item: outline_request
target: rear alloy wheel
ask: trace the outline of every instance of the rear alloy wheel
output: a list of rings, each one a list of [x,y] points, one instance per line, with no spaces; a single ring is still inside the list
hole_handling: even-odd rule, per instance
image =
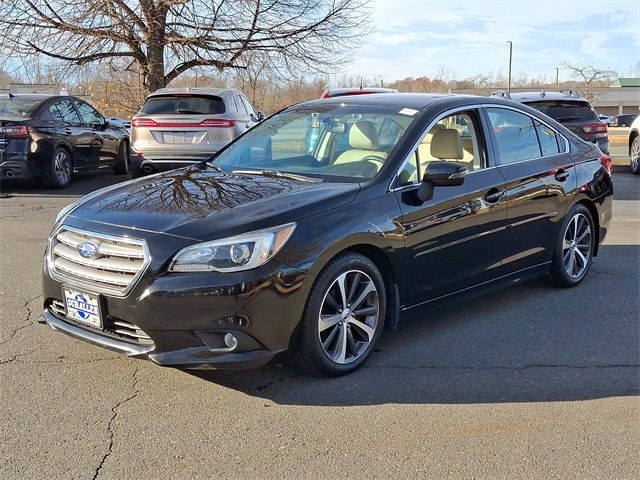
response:
[[[52,157],[48,176],[44,180],[46,186],[54,188],[66,188],[69,184],[71,180],[73,170],[71,158],[66,150],[62,148],[56,148]]]
[[[370,259],[355,253],[346,253],[333,260],[318,277],[309,297],[303,320],[298,356],[303,366],[312,373],[333,376],[343,375],[360,367],[367,359],[377,344],[383,328],[386,309],[386,298],[384,284],[379,271]]]
[[[114,166],[114,174],[119,175],[124,175],[129,173],[128,162],[128,150],[126,142],[122,141],[119,146],[117,158],[117,162]]]
[[[630,155],[630,168],[632,173],[636,175],[640,175],[640,136],[637,136],[633,141],[631,146]]]
[[[562,235],[556,249],[549,278],[551,284],[561,287],[571,287],[577,285],[586,275],[591,265],[595,243],[595,232],[593,220],[588,209],[582,205],[576,205],[565,218],[562,228]]]

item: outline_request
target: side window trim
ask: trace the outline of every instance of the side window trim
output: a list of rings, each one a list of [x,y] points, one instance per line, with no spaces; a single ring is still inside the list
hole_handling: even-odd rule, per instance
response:
[[[536,118],[523,111],[512,108],[505,108],[501,105],[491,105],[483,107],[485,117],[487,121],[487,126],[491,136],[494,148],[495,162],[497,166],[503,166],[517,164],[543,158],[541,146],[535,126],[535,122]],[[530,122],[534,132],[538,148],[538,156],[518,160],[504,163],[502,162],[501,155],[498,149],[498,144],[489,115],[488,108],[499,110],[502,109],[512,111],[525,117],[527,117]]]
[[[542,158],[547,158],[567,153],[570,153],[570,141],[560,132],[543,120],[523,110],[511,107],[510,105],[490,104],[483,104],[481,106],[488,134],[492,145],[491,150],[496,160],[496,166],[504,166],[499,163],[498,153],[495,148],[495,141],[486,110],[488,108],[501,108],[511,110],[530,117],[534,123],[538,122],[545,126],[554,132],[558,141],[558,146],[559,152],[552,155],[543,155],[537,158],[521,160],[507,164],[510,165],[528,162]],[[560,138],[562,141],[562,149],[560,143]]]
[[[467,105],[450,109],[445,111],[440,114],[424,128],[418,136],[411,149],[393,176],[387,190],[388,192],[397,191],[417,186],[420,182],[408,185],[399,185],[400,174],[415,155],[419,164],[419,158],[416,153],[420,144],[427,133],[442,119],[457,113],[468,111],[475,112],[477,120],[480,124],[479,132],[481,133],[480,143],[484,142],[485,152],[485,162],[487,165],[482,169],[469,172],[466,174],[472,174],[478,172],[484,171],[491,168],[495,168],[497,165],[491,164],[490,160],[488,139],[485,130],[484,112],[481,104]],[[420,171],[418,166],[418,172]]]

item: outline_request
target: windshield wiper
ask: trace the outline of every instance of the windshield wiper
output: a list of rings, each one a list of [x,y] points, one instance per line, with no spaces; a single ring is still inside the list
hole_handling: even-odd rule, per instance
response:
[[[181,114],[196,114],[201,115],[204,113],[199,111],[188,109],[178,109],[177,108],[176,113]]]
[[[224,173],[224,170],[220,167],[212,162],[208,160],[204,161],[200,163],[200,168],[204,168],[207,167],[212,169],[220,173]]]
[[[235,174],[250,175],[257,175],[264,176],[272,178],[286,178],[299,181],[305,182],[316,183],[321,183],[325,181],[323,179],[319,179],[288,173],[284,173],[279,171],[269,170],[234,170],[231,172]]]
[[[582,118],[578,116],[568,116],[566,117],[559,117],[554,119],[559,122],[574,120]]]

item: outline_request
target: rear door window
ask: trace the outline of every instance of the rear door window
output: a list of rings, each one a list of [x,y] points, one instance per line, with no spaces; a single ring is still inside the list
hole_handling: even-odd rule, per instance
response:
[[[81,123],[78,115],[70,100],[60,100],[52,104],[49,108],[49,112],[52,116],[55,119],[69,124],[78,125]]]
[[[101,114],[92,107],[86,103],[78,100],[74,101],[75,105],[79,112],[83,123],[87,125],[93,125],[97,124],[102,125],[105,121]]]
[[[257,116],[254,109],[251,104],[246,97],[242,96],[240,96],[240,98],[247,112],[255,117]]]
[[[542,101],[538,102],[526,103],[530,106],[538,110],[561,123],[599,122],[598,117],[591,107],[587,102],[573,101]]]
[[[501,108],[487,108],[487,112],[496,143],[500,164],[507,164],[535,158],[542,156],[533,119],[527,115],[512,110]]]
[[[559,148],[558,139],[555,131],[535,120],[535,125],[538,138],[543,156],[554,155],[560,152]]]
[[[197,114],[209,115],[225,113],[226,111],[224,102],[220,97],[214,96],[180,95],[168,95],[166,96],[157,96],[148,98],[142,107],[140,113],[151,115],[169,115],[176,114],[180,115]]]

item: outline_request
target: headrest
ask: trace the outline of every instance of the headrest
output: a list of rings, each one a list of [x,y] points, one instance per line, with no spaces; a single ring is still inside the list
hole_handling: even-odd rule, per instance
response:
[[[349,144],[353,149],[374,150],[378,149],[379,143],[375,125],[370,121],[359,121],[351,126],[349,133]]]
[[[431,155],[436,158],[441,159],[454,159],[459,160],[464,158],[463,149],[460,135],[456,129],[450,129],[439,129],[435,131],[431,143]]]

